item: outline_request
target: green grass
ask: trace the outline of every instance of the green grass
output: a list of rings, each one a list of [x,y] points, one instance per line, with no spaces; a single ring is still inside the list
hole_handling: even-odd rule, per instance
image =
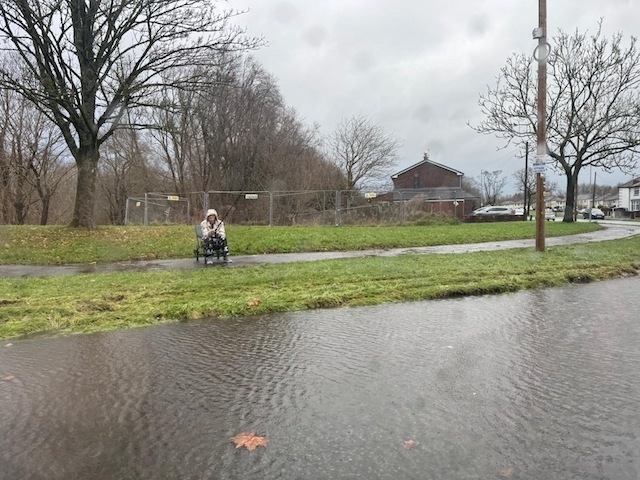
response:
[[[0,226],[0,265],[19,264],[52,265],[70,263],[100,263],[120,261],[182,258],[191,256],[195,245],[194,227],[190,226],[116,227],[100,227],[93,230],[74,229],[58,226]],[[360,250],[374,248],[392,248],[472,243],[513,239],[535,238],[535,222],[503,222],[496,223],[445,225],[403,226],[319,227],[273,227],[227,226],[227,234],[232,255],[321,251],[333,251]],[[588,232],[601,228],[595,223],[576,223],[548,222],[545,229],[546,236],[558,236]]]
[[[238,316],[329,307],[350,306],[517,291],[523,289],[563,285],[574,282],[587,282],[636,274],[640,265],[640,237],[626,240],[549,248],[542,254],[531,249],[444,255],[413,255],[348,259],[216,270],[213,278],[211,269],[188,271],[104,274],[93,274],[70,277],[0,279],[0,339],[42,332],[87,332],[203,318]]]
[[[69,333],[101,331],[169,322],[345,306],[352,306],[505,292],[599,280],[637,274],[640,263],[640,237],[632,239],[548,248],[541,254],[530,248],[503,251],[442,255],[411,255],[318,261],[236,268],[162,272],[87,274],[75,276],[28,278],[0,278],[0,339],[40,333]],[[531,222],[502,224],[464,225],[452,227],[418,227],[280,228],[252,227],[228,229],[230,237],[239,243],[247,241],[244,252],[322,250],[462,243],[528,237],[534,233]],[[186,227],[156,227],[144,229],[105,228],[90,232],[51,227],[33,228],[44,237],[61,262],[114,258],[109,252],[113,250],[122,258],[134,258],[149,251],[149,242],[167,257],[189,255],[194,243]],[[2,263],[11,263],[7,245],[14,245],[33,227],[4,227]],[[547,235],[573,233],[598,228],[595,224],[566,224],[547,225]],[[27,259],[42,255],[24,245],[22,255]]]

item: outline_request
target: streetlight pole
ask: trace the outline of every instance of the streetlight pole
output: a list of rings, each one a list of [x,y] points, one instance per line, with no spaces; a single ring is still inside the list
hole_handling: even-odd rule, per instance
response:
[[[539,165],[544,163],[547,157],[546,132],[546,92],[547,58],[550,52],[549,46],[546,40],[547,30],[547,21],[546,0],[538,0],[539,4],[539,17],[538,28],[534,30],[534,38],[538,38],[538,45],[536,49],[538,65],[538,74],[537,83],[538,87],[537,110],[537,156],[536,161]],[[545,233],[544,190],[544,180],[539,166],[536,179],[536,251],[543,252],[545,249]]]

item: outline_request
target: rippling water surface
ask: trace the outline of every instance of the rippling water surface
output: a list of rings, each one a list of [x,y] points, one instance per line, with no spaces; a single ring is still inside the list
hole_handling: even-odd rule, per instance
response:
[[[162,326],[103,334],[0,342],[0,478],[5,479],[482,479],[640,479],[640,279],[629,279],[579,286],[502,295],[360,308],[318,311],[263,317]],[[229,438],[246,430],[269,438],[269,445],[255,450],[235,449]]]

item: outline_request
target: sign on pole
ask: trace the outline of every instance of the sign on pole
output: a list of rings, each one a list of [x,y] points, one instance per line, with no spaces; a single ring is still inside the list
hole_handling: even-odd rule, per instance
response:
[[[534,173],[539,174],[537,173],[543,174],[545,173],[545,169],[546,167],[545,163],[539,162],[537,162],[533,164],[533,169]]]

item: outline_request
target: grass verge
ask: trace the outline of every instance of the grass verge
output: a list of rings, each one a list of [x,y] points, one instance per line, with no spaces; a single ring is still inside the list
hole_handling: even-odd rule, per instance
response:
[[[320,227],[271,227],[227,226],[227,232],[232,255],[303,252],[360,250],[376,248],[399,248],[453,244],[463,244],[516,239],[535,238],[535,222],[500,222],[496,223],[444,225],[404,226]],[[19,264],[52,265],[70,263],[101,263],[121,261],[183,258],[192,256],[196,241],[193,226],[113,227],[100,227],[93,230],[72,229],[60,226],[0,226],[0,265]],[[592,231],[602,228],[596,223],[576,223],[548,222],[544,231],[547,237],[569,235]]]
[[[636,274],[640,265],[640,237],[625,240],[549,248],[542,254],[529,249],[445,255],[413,255],[320,261],[316,262],[270,265],[247,268],[165,272],[98,274],[64,277],[0,279],[0,339],[44,332],[92,332],[168,322],[187,321],[194,319],[239,316],[330,307],[368,305],[390,302],[443,298],[455,296],[508,292],[524,289],[564,285],[574,282],[588,282]]]

